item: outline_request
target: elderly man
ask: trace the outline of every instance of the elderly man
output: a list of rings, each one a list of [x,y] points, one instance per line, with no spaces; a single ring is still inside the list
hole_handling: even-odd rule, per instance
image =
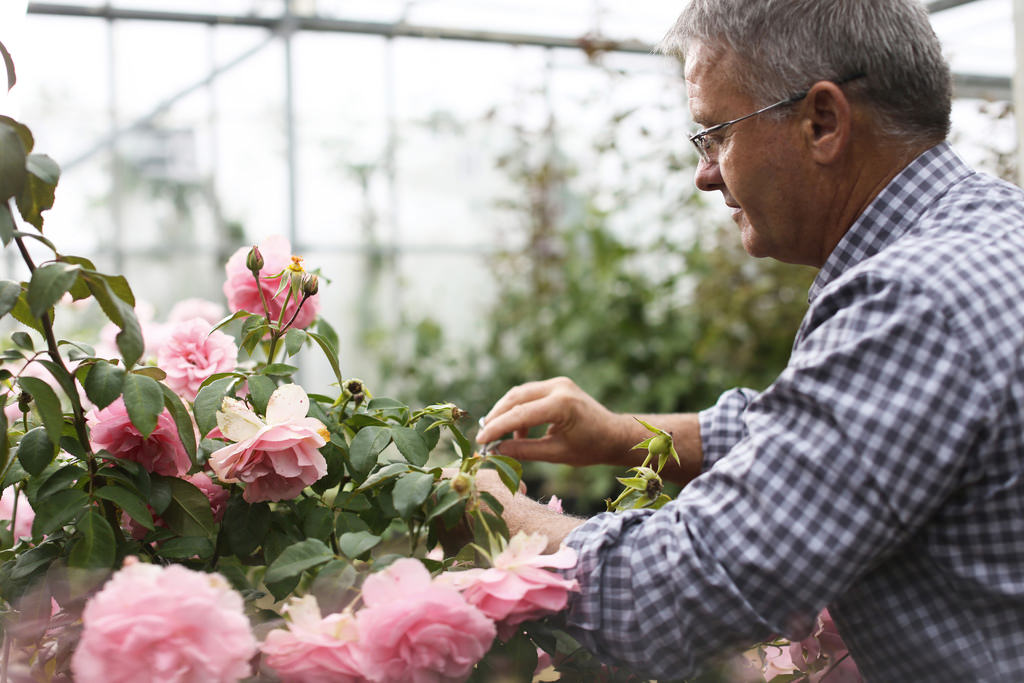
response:
[[[874,681],[1024,681],[1024,196],[1019,189],[969,169],[944,142],[949,129],[950,76],[925,11],[917,0],[692,0],[665,41],[666,49],[683,58],[699,158],[696,185],[722,194],[749,254],[820,267],[788,366],[766,391],[732,390],[698,415],[641,416],[672,432],[684,463],[672,475],[687,486],[662,510],[599,515],[587,521],[559,516],[521,495],[504,497],[510,530],[540,531],[577,549],[580,592],[570,604],[566,620],[584,644],[605,658],[662,679],[695,672],[709,656],[781,633],[795,639],[807,634],[817,613],[827,605],[865,678]],[[649,434],[629,415],[611,413],[564,377],[515,387],[495,405],[477,439],[485,443],[512,432],[498,450],[516,458],[577,464],[637,464],[629,448]],[[548,423],[546,436],[528,439],[527,428]]]

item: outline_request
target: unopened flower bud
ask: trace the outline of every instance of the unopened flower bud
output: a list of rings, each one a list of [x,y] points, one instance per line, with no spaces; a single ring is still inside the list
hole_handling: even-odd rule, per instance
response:
[[[246,267],[255,274],[259,273],[265,265],[265,262],[257,246],[253,246],[248,253],[246,260]]]
[[[654,437],[648,445],[648,452],[654,456],[659,456],[668,454],[671,446],[671,438],[663,434],[661,434]]]
[[[300,291],[304,297],[309,297],[315,295],[318,290],[318,279],[317,275],[310,273],[304,273],[301,280]]]
[[[23,413],[27,413],[30,411],[32,398],[31,394],[23,390],[19,396],[18,403],[18,409]]]
[[[470,476],[463,472],[461,472],[451,480],[451,488],[459,494],[464,496],[470,489],[472,484],[472,480]]]
[[[663,484],[659,476],[647,480],[646,490],[645,492],[647,497],[652,500],[658,497],[661,493],[663,489]]]

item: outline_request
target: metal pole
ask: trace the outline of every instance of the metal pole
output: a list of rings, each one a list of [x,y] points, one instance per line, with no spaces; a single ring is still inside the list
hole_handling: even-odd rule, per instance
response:
[[[300,252],[297,223],[297,164],[295,122],[294,75],[292,40],[294,33],[294,17],[290,0],[286,0],[284,20],[281,25],[281,34],[284,50],[285,72],[285,113],[288,186],[288,235],[293,251]]]
[[[1015,43],[1015,67],[1013,79],[1013,99],[1017,137],[1016,146],[1017,168],[1017,179],[1018,185],[1024,186],[1024,0],[1014,0],[1013,12]]]

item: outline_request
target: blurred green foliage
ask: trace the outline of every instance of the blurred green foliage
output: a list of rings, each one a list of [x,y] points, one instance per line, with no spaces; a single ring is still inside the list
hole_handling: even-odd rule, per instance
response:
[[[498,161],[518,191],[500,204],[514,216],[519,232],[515,244],[488,258],[498,293],[486,314],[476,322],[477,341],[454,345],[436,318],[407,316],[400,329],[377,337],[388,344],[378,349],[388,387],[423,400],[450,400],[478,418],[509,388],[520,383],[565,374],[612,410],[639,412],[697,411],[714,403],[720,393],[733,386],[766,387],[786,364],[814,270],[749,257],[741,246],[735,225],[711,210],[707,200],[691,187],[694,158],[677,154],[679,140],[647,140],[647,166],[659,165],[656,178],[637,183],[624,174],[618,187],[589,185],[551,142],[558,132],[554,125],[532,134],[519,130],[516,145]],[[534,495],[567,498],[566,510],[580,513],[599,511],[614,486],[614,474],[601,467],[575,471],[563,467],[528,463],[524,473]],[[596,158],[625,156],[630,150],[614,142],[630,116],[614,116],[594,144]],[[599,209],[592,197],[614,197],[613,209]],[[652,214],[661,218],[642,224],[630,223]],[[620,163],[625,170],[640,166]]]

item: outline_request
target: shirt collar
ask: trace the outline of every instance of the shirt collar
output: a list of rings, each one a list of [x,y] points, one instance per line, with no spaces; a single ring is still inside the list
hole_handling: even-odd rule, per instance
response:
[[[812,302],[828,284],[849,268],[872,256],[891,244],[916,223],[923,212],[949,190],[951,186],[974,172],[957,155],[946,141],[920,155],[892,179],[850,227],[825,262],[811,286],[807,298]]]

